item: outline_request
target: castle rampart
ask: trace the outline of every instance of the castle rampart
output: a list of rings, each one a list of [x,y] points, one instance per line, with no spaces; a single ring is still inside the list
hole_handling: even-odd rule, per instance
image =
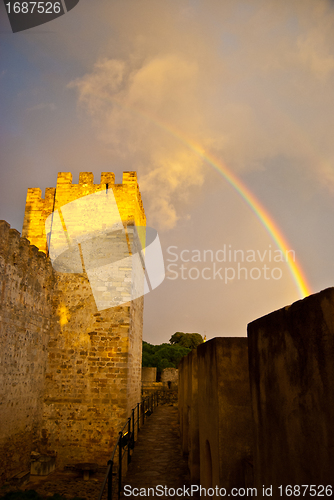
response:
[[[291,496],[331,496],[333,483],[334,439],[333,425],[334,415],[334,394],[333,390],[334,370],[333,356],[334,350],[334,288],[329,288],[251,322],[248,326],[248,338],[216,338],[202,344],[182,359],[179,365],[179,404],[180,426],[183,452],[187,454],[192,483],[198,482],[205,487],[241,488],[259,498],[270,497],[276,499]]]
[[[0,221],[0,280],[1,284],[0,335],[0,422],[0,482],[22,471],[30,468],[30,454],[36,443],[42,420],[43,398],[45,374],[47,359],[47,347],[51,328],[52,298],[54,283],[54,273],[50,261],[37,247],[33,246],[5,221]]]
[[[29,455],[33,447],[41,453],[57,455],[57,466],[89,461],[105,465],[117,436],[131,409],[141,398],[141,368],[143,296],[130,301],[131,267],[125,265],[119,275],[102,288],[101,295],[110,295],[110,290],[116,290],[121,300],[120,305],[106,308],[97,307],[85,266],[68,273],[53,269],[50,260],[46,255],[48,251],[45,221],[50,215],[68,204],[91,194],[112,189],[123,226],[144,226],[146,221],[135,172],[123,172],[123,184],[114,184],[114,173],[101,173],[101,184],[94,184],[93,173],[80,173],[78,184],[72,184],[72,173],[59,173],[56,188],[46,188],[44,200],[38,187],[28,190],[22,238],[3,221],[0,228],[2,232],[1,260],[3,313],[1,321],[4,363],[10,364],[10,370],[1,374],[7,382],[1,385],[6,410],[0,445],[10,458],[11,466],[4,464],[7,477],[15,472],[16,463],[21,459],[20,472],[29,461]],[[127,242],[118,232],[107,235],[107,240],[116,250],[116,254],[123,258],[133,251],[134,231],[129,227],[126,232]],[[80,229],[85,222],[78,211],[74,222]],[[18,419],[14,426],[12,402],[18,409]],[[89,217],[94,218],[94,210],[86,207]],[[98,251],[98,238],[94,243]],[[25,459],[22,464],[22,448]]]
[[[251,406],[249,384],[247,338],[218,337],[201,344],[180,361],[179,368],[179,410],[183,454],[187,454],[192,484],[198,483],[207,488],[218,486],[230,489],[243,485],[245,461],[251,457],[253,444]]]
[[[256,320],[248,325],[250,376],[255,435],[254,464],[254,485],[260,490],[263,484],[272,485],[273,489],[272,498],[281,498],[280,485],[307,485],[315,485],[312,491],[301,490],[301,496],[310,497],[322,494],[320,485],[333,485],[334,439],[333,423],[334,419],[334,393],[333,389],[334,371],[333,355],[334,351],[334,288],[329,288]]]

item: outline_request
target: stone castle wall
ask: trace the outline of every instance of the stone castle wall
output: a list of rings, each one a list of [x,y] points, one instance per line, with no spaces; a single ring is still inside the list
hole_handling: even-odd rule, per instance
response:
[[[203,343],[181,360],[179,367],[179,412],[183,453],[188,455],[188,463],[192,484],[198,483],[207,488],[223,487],[229,489],[245,486],[245,463],[252,455],[253,438],[248,366],[248,353],[247,338],[238,338],[219,337]]]
[[[57,466],[88,461],[103,465],[108,460],[119,430],[134,407],[141,398],[141,373],[143,297],[106,309],[98,310],[92,292],[89,279],[83,264],[82,272],[55,272],[55,286],[54,313],[58,318],[49,345],[49,355],[46,376],[45,399],[40,451],[47,453],[57,453]],[[39,246],[43,251],[47,251],[46,242],[45,220],[55,209],[64,214],[68,203],[90,194],[112,189],[123,224],[129,228],[127,234],[132,243],[134,237],[130,226],[145,226],[146,222],[135,172],[124,172],[123,184],[115,185],[113,173],[102,173],[100,184],[93,184],[93,173],[80,173],[79,184],[72,184],[72,174],[59,172],[56,189],[47,189],[44,201],[40,197],[40,189],[28,190],[23,232],[29,240]],[[132,270],[125,267],[115,283],[111,283],[121,296],[127,294]],[[128,246],[116,233],[111,233],[110,244],[120,259],[126,257]],[[75,222],[76,229],[87,224],[87,214],[77,212]],[[102,293],[108,293],[108,287],[100,287]],[[98,244],[92,253],[99,251]]]
[[[197,349],[193,349],[188,355],[181,359],[178,368],[178,405],[181,440],[181,447],[183,454],[188,456],[188,465],[190,473],[191,484],[200,484],[200,459],[199,436],[199,419],[198,396],[198,370]]]
[[[256,320],[248,325],[248,338],[217,338],[204,343],[181,360],[179,367],[179,411],[183,453],[187,454],[192,483],[199,482],[202,486],[227,488],[227,494],[230,487],[251,488],[246,496],[279,498],[291,496],[330,496],[333,485],[334,439],[334,381],[334,288],[329,288]]]
[[[131,372],[132,364],[131,339],[139,333],[130,327],[131,317],[130,306],[126,305],[98,312],[86,277],[73,275],[72,280],[67,276],[57,277],[55,309],[58,305],[60,296],[63,309],[50,339],[45,391],[43,423],[41,430],[41,451],[45,453],[57,453],[57,465],[88,461],[105,464],[119,432],[128,415],[129,397],[130,393],[133,400],[140,401],[140,388],[136,391],[134,376]]]
[[[131,291],[134,270],[127,265],[122,268],[116,280],[109,281],[106,287],[99,287],[101,296],[110,294],[112,288],[124,301],[119,306],[105,308],[97,307],[83,259],[81,268],[76,267],[70,272],[61,272],[52,268],[47,252],[47,238],[44,221],[55,211],[61,215],[65,205],[89,194],[112,190],[125,232],[107,234],[108,241],[118,259],[129,255],[134,250],[133,243],[139,248],[139,241],[133,228],[146,225],[146,221],[135,172],[124,172],[122,184],[114,184],[114,173],[102,173],[100,184],[94,184],[92,173],[80,173],[79,184],[71,184],[71,173],[58,173],[57,188],[46,188],[44,200],[39,189],[29,189],[23,228],[23,238],[4,221],[1,226],[3,243],[1,248],[2,298],[3,311],[1,317],[3,366],[1,387],[5,425],[1,427],[0,443],[4,452],[0,460],[7,454],[9,466],[5,464],[6,478],[16,471],[15,462],[21,473],[28,464],[32,448],[43,453],[57,455],[57,467],[78,462],[96,462],[102,465],[106,464],[120,429],[129,415],[130,409],[141,400],[141,373],[143,297],[125,302]],[[75,226],[85,225],[87,220],[78,212]],[[98,246],[92,249],[92,255],[99,250]]]
[[[162,382],[157,382],[157,368],[155,367],[142,367],[142,393],[143,397],[144,397],[148,396],[154,392],[158,391],[162,391],[161,390],[163,386]]]
[[[247,338],[237,337],[219,337],[206,342],[198,346],[197,351],[198,373],[198,405],[200,464],[200,480],[202,485],[209,487],[220,485],[228,489],[245,486],[245,462],[252,457],[253,437],[248,365],[248,345]]]
[[[130,416],[130,411],[141,399],[141,381],[142,359],[142,342],[143,320],[143,315],[144,297],[140,297],[133,301],[132,302],[132,306],[130,310],[130,318],[128,342],[128,346],[127,350],[128,356],[127,363],[127,416]]]
[[[277,488],[281,485],[315,485],[313,491],[300,490],[306,497],[326,495],[321,486],[333,485],[334,441],[334,361],[334,288],[329,288],[261,318],[248,325],[250,364],[250,377],[255,434],[254,473],[255,485],[261,491],[264,484],[273,487],[272,498],[280,498],[283,496]]]
[[[177,368],[166,368],[162,370],[161,375],[161,381],[165,387],[174,388],[172,389],[177,388],[178,384],[178,372]]]
[[[10,229],[8,222],[0,221],[0,281],[1,285],[0,326],[0,483],[20,472],[30,468],[30,454],[36,443],[37,436],[42,422],[43,396],[48,342],[51,328],[52,302],[54,283],[54,273],[49,259],[26,239],[21,237],[16,229]]]
[[[46,188],[45,193],[45,199],[41,197],[41,188],[32,188],[28,189],[26,202],[26,210],[23,225],[22,236],[26,237],[43,252],[47,253],[47,239],[45,229],[45,221],[52,212],[65,205],[84,196],[108,189],[112,189],[115,197],[120,215],[123,221],[132,221],[138,226],[146,226],[146,221],[140,193],[135,172],[123,172],[123,184],[114,184],[114,174],[110,172],[101,173],[101,184],[94,184],[94,178],[92,172],[83,172],[79,174],[79,184],[72,184],[72,173],[62,172],[58,174],[57,188]]]
[[[155,383],[157,379],[157,368],[155,367],[143,367],[142,370],[142,383]]]

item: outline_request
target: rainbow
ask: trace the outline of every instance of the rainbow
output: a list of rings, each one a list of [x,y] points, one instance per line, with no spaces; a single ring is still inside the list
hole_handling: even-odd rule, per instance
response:
[[[205,162],[211,166],[234,188],[254,213],[278,247],[286,257],[288,266],[301,298],[310,295],[312,291],[303,271],[300,266],[291,256],[290,247],[281,231],[271,216],[252,193],[235,174],[231,172],[225,164],[206,151],[198,144],[190,140],[177,130],[173,129],[170,125],[157,120],[155,117],[149,115],[146,111],[144,112],[133,107],[127,106],[115,99],[111,99],[112,102],[119,106],[148,120],[177,139],[202,158]]]
[[[310,285],[308,283],[304,273],[299,264],[293,259],[289,250],[291,248],[288,244],[284,236],[271,216],[246,186],[242,183],[240,179],[227,168],[222,162],[217,160],[210,154],[202,154],[198,151],[197,151],[207,163],[211,165],[214,169],[222,175],[225,179],[240,195],[257,217],[265,228],[278,247],[286,257],[288,266],[301,298],[310,295],[312,292]],[[197,145],[192,144],[191,148],[194,152],[198,149]]]

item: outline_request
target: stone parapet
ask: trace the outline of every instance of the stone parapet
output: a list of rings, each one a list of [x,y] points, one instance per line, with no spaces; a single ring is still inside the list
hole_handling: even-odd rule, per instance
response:
[[[333,423],[334,419],[334,288],[329,288],[261,318],[248,325],[250,372],[250,379],[255,430],[255,451],[254,462],[255,484],[262,493],[262,485],[273,485],[273,498],[281,498],[278,487],[282,485],[316,485],[315,496],[319,494],[318,485],[333,485],[334,441]],[[306,492],[306,497],[314,496],[314,492]]]
[[[199,483],[206,488],[218,487],[228,489],[245,487],[246,463],[252,457],[253,434],[249,383],[247,338],[237,338],[219,337],[203,343],[181,360],[179,367],[179,409],[182,445],[183,452],[188,455],[188,461],[192,482]]]

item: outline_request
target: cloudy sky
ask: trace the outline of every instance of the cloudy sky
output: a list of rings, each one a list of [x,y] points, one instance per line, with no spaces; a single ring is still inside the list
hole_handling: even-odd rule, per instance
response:
[[[101,171],[113,171],[120,183],[123,171],[136,170],[149,226],[159,232],[166,268],[166,280],[145,298],[144,340],[157,344],[168,340],[175,331],[198,332],[210,338],[217,336],[245,336],[248,322],[299,299],[302,295],[290,266],[270,231],[245,199],[245,188],[256,199],[286,242],[286,246],[303,272],[311,294],[333,285],[334,211],[334,2],[325,0],[187,0],[80,0],[79,4],[65,15],[40,27],[13,34],[2,3],[0,7],[1,170],[0,216],[21,232],[27,187],[55,187],[58,171],[71,171],[76,183],[80,171],[92,171],[98,183]]]

